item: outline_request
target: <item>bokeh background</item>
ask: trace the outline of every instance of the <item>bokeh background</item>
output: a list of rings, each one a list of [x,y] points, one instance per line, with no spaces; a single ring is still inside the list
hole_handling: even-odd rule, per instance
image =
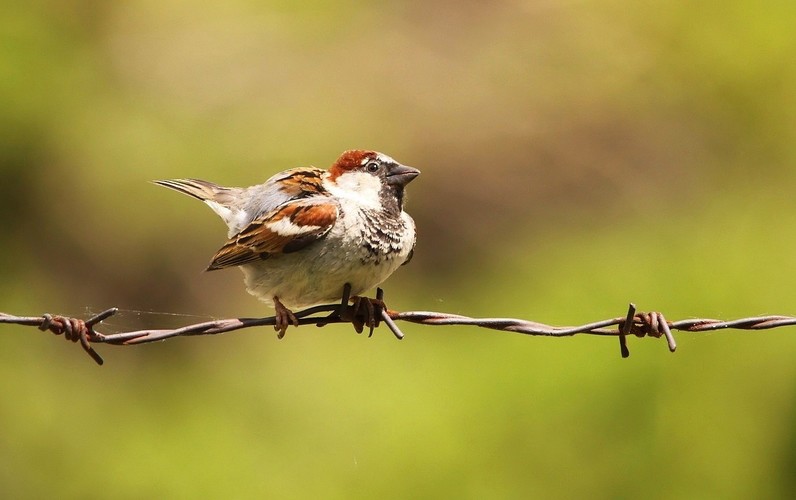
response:
[[[62,0],[3,3],[0,33],[0,310],[24,316],[48,312],[86,316],[115,305],[123,310],[103,331],[175,326],[214,318],[267,315],[270,311],[245,293],[238,272],[201,273],[226,231],[206,206],[148,183],[157,178],[200,177],[230,185],[257,184],[279,170],[300,165],[328,166],[344,148],[378,149],[424,172],[409,188],[408,208],[420,227],[416,258],[386,284],[388,304],[398,310],[436,310],[480,316],[510,316],[566,326],[624,315],[628,301],[675,318],[796,314],[793,274],[796,261],[796,3],[776,1],[688,2],[573,1],[219,2]],[[280,342],[269,328],[126,348],[98,346],[107,363],[98,368],[74,345],[27,327],[0,327],[0,490],[9,498],[273,497],[314,498],[510,498],[529,497],[658,498],[794,497],[796,486],[796,330],[678,335],[679,351],[669,355],[662,340],[630,338],[631,358],[622,360],[614,338],[549,339],[463,328],[407,326],[401,343],[382,328],[371,340],[342,325],[293,330]]]

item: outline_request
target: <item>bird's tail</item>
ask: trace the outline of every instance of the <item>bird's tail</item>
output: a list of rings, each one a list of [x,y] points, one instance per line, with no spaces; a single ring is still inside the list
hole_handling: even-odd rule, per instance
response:
[[[231,230],[239,224],[242,213],[240,209],[235,202],[241,192],[241,188],[232,188],[220,186],[211,182],[195,179],[173,179],[169,180],[157,180],[152,183],[169,188],[203,201],[227,223]]]
[[[197,179],[173,179],[171,180],[157,180],[152,183],[170,188],[203,201],[215,201],[220,203],[224,203],[216,198],[224,193],[229,191],[229,189],[210,182]]]

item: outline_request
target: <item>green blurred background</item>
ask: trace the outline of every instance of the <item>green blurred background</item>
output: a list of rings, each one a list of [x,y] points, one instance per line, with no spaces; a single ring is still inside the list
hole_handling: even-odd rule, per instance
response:
[[[792,274],[796,260],[796,29],[796,3],[779,1],[687,2],[574,1],[230,2],[209,5],[192,2],[63,0],[4,3],[0,29],[0,311],[24,315],[48,312],[85,316],[115,305],[123,310],[103,331],[172,326],[223,317],[267,315],[269,310],[245,293],[239,272],[200,273],[225,236],[223,224],[203,205],[147,183],[153,178],[200,177],[230,185],[258,184],[277,171],[299,165],[328,166],[344,148],[376,148],[424,172],[409,188],[408,209],[420,227],[416,258],[386,283],[388,304],[398,310],[436,310],[482,316],[510,316],[566,326],[624,315],[627,302],[677,318],[796,314]],[[512,498],[525,497],[668,498],[790,497],[796,492],[796,329],[680,335],[677,354],[669,354],[662,340],[630,338],[631,358],[622,361],[614,338],[548,339],[465,328],[406,326],[402,343],[383,328],[370,340],[341,325],[293,330],[280,342],[269,328],[127,348],[98,346],[106,366],[96,367],[76,346],[29,328],[0,327],[0,490],[6,498],[279,497],[308,498]]]

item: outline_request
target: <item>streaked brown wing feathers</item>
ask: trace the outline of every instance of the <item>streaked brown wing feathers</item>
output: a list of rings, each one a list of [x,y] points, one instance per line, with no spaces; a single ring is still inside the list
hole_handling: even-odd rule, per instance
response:
[[[208,268],[212,270],[236,266],[264,259],[274,254],[295,252],[304,248],[326,235],[337,219],[338,209],[336,204],[326,201],[320,202],[316,200],[295,200],[284,205],[256,220],[232,238],[217,252]]]

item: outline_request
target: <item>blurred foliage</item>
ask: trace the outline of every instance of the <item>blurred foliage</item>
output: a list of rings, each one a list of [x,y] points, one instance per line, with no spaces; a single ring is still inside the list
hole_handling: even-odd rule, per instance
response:
[[[307,164],[326,166],[345,148],[379,149],[424,171],[410,187],[408,208],[418,222],[420,237],[415,259],[386,284],[390,307],[520,317],[556,324],[573,324],[622,315],[628,300],[675,318],[795,314],[791,271],[796,264],[796,169],[796,3],[731,1],[715,6],[684,1],[326,2],[114,2],[57,0],[6,3],[0,23],[0,310],[17,314],[58,313],[84,315],[115,305],[124,310],[105,330],[167,326],[218,317],[265,315],[269,311],[246,294],[236,272],[199,273],[224,238],[223,226],[205,207],[148,184],[149,179],[192,176],[237,185],[260,182],[280,169]],[[669,355],[662,341],[630,339],[631,359],[621,361],[616,342],[598,338],[540,339],[468,329],[407,326],[401,344],[383,331],[368,341],[343,326],[294,330],[280,343],[267,329],[123,349],[99,346],[108,363],[98,369],[75,346],[23,328],[2,328],[0,422],[0,489],[8,498],[177,497],[469,498],[572,497],[714,498],[791,497],[796,493],[796,333],[790,330],[679,335],[679,352]]]

